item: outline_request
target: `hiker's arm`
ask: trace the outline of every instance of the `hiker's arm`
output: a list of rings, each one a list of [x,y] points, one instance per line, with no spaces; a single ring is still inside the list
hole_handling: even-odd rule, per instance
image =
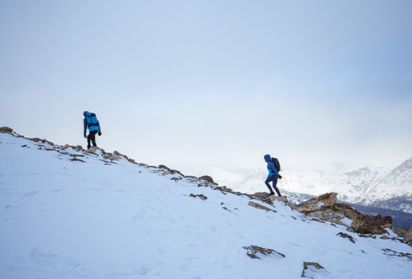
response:
[[[84,121],[84,137],[86,138],[87,137],[86,133],[87,129],[87,122],[85,117],[83,123]]]
[[[101,136],[102,135],[100,123],[98,123],[99,127],[98,135]]]

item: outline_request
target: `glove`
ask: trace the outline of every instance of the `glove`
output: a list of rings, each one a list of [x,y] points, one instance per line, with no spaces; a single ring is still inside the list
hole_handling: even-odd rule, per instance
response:
[[[100,137],[102,135],[101,131],[99,131],[98,134]]]
[[[282,176],[280,175],[278,175],[279,179],[282,179]]]

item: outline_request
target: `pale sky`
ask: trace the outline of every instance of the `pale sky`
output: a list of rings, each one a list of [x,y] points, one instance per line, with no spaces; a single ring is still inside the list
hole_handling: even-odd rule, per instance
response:
[[[245,168],[263,165],[263,154],[268,153],[278,156],[285,166],[296,167],[339,161],[387,166],[395,166],[412,155],[412,1],[244,1],[240,0],[180,1],[57,1],[0,1],[0,126],[10,126],[26,136],[47,138],[59,144],[85,144],[82,134],[82,114],[84,110],[95,112],[101,122],[103,136],[98,138],[98,144],[108,150],[118,150],[141,162],[164,165],[190,172],[216,167]]]

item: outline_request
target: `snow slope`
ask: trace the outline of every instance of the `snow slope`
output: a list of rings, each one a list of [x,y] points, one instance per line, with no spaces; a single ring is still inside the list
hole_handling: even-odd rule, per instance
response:
[[[160,169],[132,163],[124,158],[114,161],[89,153],[33,141],[7,134],[0,135],[0,278],[60,278],[287,278],[300,278],[304,261],[317,262],[326,269],[320,272],[314,271],[312,278],[409,278],[412,271],[412,261],[407,257],[390,256],[387,249],[405,253],[412,253],[412,248],[397,241],[377,238],[364,238],[346,231],[345,227],[332,225],[311,220],[281,203],[276,203],[273,208],[277,212],[268,212],[248,206],[250,198],[221,192],[210,187],[201,187],[199,181],[179,174],[165,175]],[[257,245],[283,253],[285,258],[276,254],[254,259],[247,256],[244,246]],[[343,231],[355,238],[356,244],[336,235]],[[190,197],[191,194],[207,196],[206,200]]]

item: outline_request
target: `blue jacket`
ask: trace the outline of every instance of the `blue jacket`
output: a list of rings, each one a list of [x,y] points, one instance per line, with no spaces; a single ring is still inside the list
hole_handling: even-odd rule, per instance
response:
[[[264,158],[267,163],[267,168],[269,173],[268,176],[269,177],[274,175],[279,176],[279,174],[272,160],[272,157],[268,154],[267,153],[264,157]]]
[[[272,176],[274,175],[279,176],[278,171],[277,171],[275,166],[273,162],[271,161],[273,160],[271,160],[267,162],[268,175],[269,176],[267,177]]]

